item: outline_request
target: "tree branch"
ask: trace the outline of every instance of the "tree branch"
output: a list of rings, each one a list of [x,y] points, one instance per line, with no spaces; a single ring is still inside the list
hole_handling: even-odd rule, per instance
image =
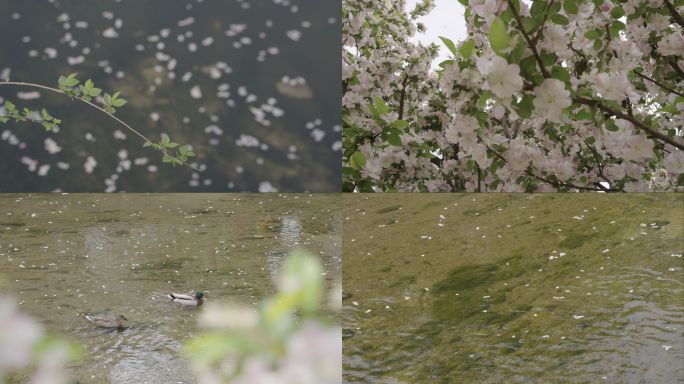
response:
[[[684,144],[679,143],[666,135],[656,131],[652,128],[634,117],[606,106],[597,101],[589,99],[585,99],[580,97],[574,97],[573,100],[579,103],[600,108],[602,110],[617,117],[630,121],[636,126],[662,141],[674,146],[684,151]],[[512,0],[507,0],[519,29],[528,43],[529,48],[531,49],[544,78],[549,78],[549,74],[545,67],[536,47],[525,30],[520,19],[518,12],[514,5]],[[680,72],[681,72],[676,63],[670,62],[670,64]]]
[[[668,136],[656,131],[652,128],[634,117],[619,111],[613,109],[595,100],[578,97],[574,97],[573,100],[578,103],[598,108],[611,115],[631,122],[634,125],[652,136],[681,150],[684,150],[684,145],[676,141]]]
[[[550,9],[554,2],[554,0],[551,0],[546,9],[545,15],[543,20],[537,32],[537,33],[533,39],[533,42],[536,46],[536,44],[542,36],[543,28],[546,22],[550,12]]]
[[[609,179],[604,175],[603,170],[603,166],[600,159],[600,156],[595,148],[590,144],[585,141],[585,144],[592,154],[597,164],[599,169],[599,174],[598,172],[599,177],[605,181],[608,185],[612,185]],[[601,183],[597,183],[596,185],[606,191],[608,191],[608,189],[600,184]],[[623,188],[616,191],[623,192],[624,192]]]
[[[637,71],[633,71],[633,73],[645,80],[647,80],[659,86],[663,89],[671,93],[684,97],[684,93],[682,93],[666,86],[659,82]]]
[[[512,0],[507,0],[509,6],[518,25],[518,29],[520,30],[532,51],[535,58],[538,64],[542,74],[545,78],[549,78],[550,76],[545,67],[535,43],[532,40],[524,28],[517,9],[515,7]]]
[[[406,90],[408,82],[408,74],[405,74],[404,78],[402,82],[402,89],[400,95],[400,99],[399,110],[398,119],[401,120],[403,119]]]
[[[684,20],[680,14],[678,12],[672,3],[671,4],[668,0],[664,0],[664,2],[670,13],[673,19],[683,28],[684,28]]]
[[[107,111],[103,108],[91,102],[78,97],[74,97],[58,89],[38,84],[25,82],[3,81],[5,82],[0,82],[0,86],[14,86],[35,88],[44,90],[66,96],[79,101],[105,114],[127,129],[128,130],[136,135],[146,142],[152,142],[150,139],[117,117]],[[185,162],[185,165],[197,171],[201,171],[199,169]],[[165,149],[161,149],[162,154],[174,157],[168,153]]]
[[[585,186],[580,186],[570,183],[565,183],[557,181],[553,181],[537,175],[528,169],[526,169],[524,173],[538,180],[553,186],[558,189],[565,188],[572,188],[580,190],[591,191],[619,192],[619,190],[614,189],[610,188],[606,188],[602,186],[597,188]],[[495,155],[496,157],[505,162],[508,163],[507,159],[501,154],[487,145],[485,143],[485,147]]]
[[[671,59],[668,60],[668,64],[673,68],[680,78],[684,79],[684,71],[680,68],[675,60],[671,58]]]

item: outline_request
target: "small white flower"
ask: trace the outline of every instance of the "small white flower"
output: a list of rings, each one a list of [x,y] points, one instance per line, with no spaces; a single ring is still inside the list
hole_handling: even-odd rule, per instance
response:
[[[680,32],[676,32],[665,36],[658,44],[658,51],[661,55],[665,56],[669,56],[674,55],[674,56],[681,55],[684,50],[684,35]]]
[[[599,73],[595,75],[594,81],[597,91],[605,100],[621,101],[633,94],[633,91],[630,83],[625,73],[615,73],[611,74],[605,73]]]
[[[668,172],[676,175],[684,173],[684,151],[678,150],[679,151],[674,151],[670,153],[666,156],[664,160],[663,165]]]
[[[476,64],[479,71],[485,78],[485,83],[484,88],[489,90],[496,96],[501,99],[506,100],[510,98],[514,93],[518,92],[522,89],[523,83],[520,73],[520,67],[516,64],[510,64],[504,59],[498,56],[492,56],[491,58],[485,57],[478,58]]]
[[[572,104],[569,91],[565,89],[565,85],[562,81],[555,79],[545,79],[542,84],[534,89],[535,99],[532,101],[535,108],[535,113],[551,121],[560,122],[560,120],[563,110]]]

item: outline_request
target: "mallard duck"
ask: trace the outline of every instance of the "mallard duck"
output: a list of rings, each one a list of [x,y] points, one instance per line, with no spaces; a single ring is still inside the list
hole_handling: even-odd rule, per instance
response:
[[[89,321],[100,327],[105,328],[115,328],[122,329],[128,326],[128,319],[123,315],[86,315],[85,318]]]
[[[182,294],[170,293],[168,295],[172,302],[179,304],[183,306],[199,306],[203,304],[205,300],[203,292],[196,292],[194,296]]]

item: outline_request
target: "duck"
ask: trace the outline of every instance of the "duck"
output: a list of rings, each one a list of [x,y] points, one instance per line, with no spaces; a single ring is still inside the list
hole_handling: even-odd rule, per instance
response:
[[[128,319],[124,315],[118,314],[120,315],[86,315],[85,318],[99,327],[106,328],[113,328],[122,329],[128,327]]]
[[[173,302],[179,304],[183,306],[201,306],[205,300],[203,291],[197,291],[194,296],[183,294],[170,293],[167,295],[171,300]]]

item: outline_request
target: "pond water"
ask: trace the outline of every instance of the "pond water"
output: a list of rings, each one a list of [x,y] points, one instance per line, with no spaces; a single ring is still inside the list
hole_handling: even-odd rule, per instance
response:
[[[679,383],[684,382],[684,196],[680,194],[636,194],[615,196],[592,194],[558,195],[489,194],[485,195],[403,195],[345,196],[343,253],[344,261],[344,380],[348,383],[451,383],[455,382],[474,383]]]
[[[139,192],[228,191],[335,192],[340,190],[340,152],[341,148],[339,59],[340,1],[267,0],[259,1],[231,0],[128,0],[72,1],[34,0],[0,2],[0,81],[23,81],[55,86],[59,76],[77,72],[82,80],[92,78],[97,86],[111,93],[119,90],[129,102],[116,115],[156,142],[163,132],[179,143],[192,145],[197,154],[195,165],[202,173],[188,168],[173,168],[163,164],[157,152],[142,148],[142,140],[97,110],[59,95],[37,89],[0,85],[0,108],[8,98],[21,108],[46,109],[63,120],[59,133],[47,133],[39,124],[17,123],[0,124],[0,174],[7,176],[0,181],[0,192],[87,192],[118,191]]]
[[[274,290],[273,279],[287,253],[293,249],[304,248],[321,257],[329,284],[339,283],[341,278],[341,199],[331,195],[215,195],[195,194],[173,195],[52,195],[0,195],[0,290],[13,294],[19,299],[23,310],[42,322],[50,332],[70,338],[83,346],[86,358],[73,366],[73,371],[80,383],[193,383],[190,366],[180,352],[184,342],[199,332],[196,319],[199,312],[211,305],[236,303],[253,306]],[[124,314],[131,322],[131,326],[122,332],[97,328],[84,319],[84,314],[113,314]],[[189,292],[194,290],[206,291],[208,302],[197,310],[182,309],[165,298],[167,292]]]

